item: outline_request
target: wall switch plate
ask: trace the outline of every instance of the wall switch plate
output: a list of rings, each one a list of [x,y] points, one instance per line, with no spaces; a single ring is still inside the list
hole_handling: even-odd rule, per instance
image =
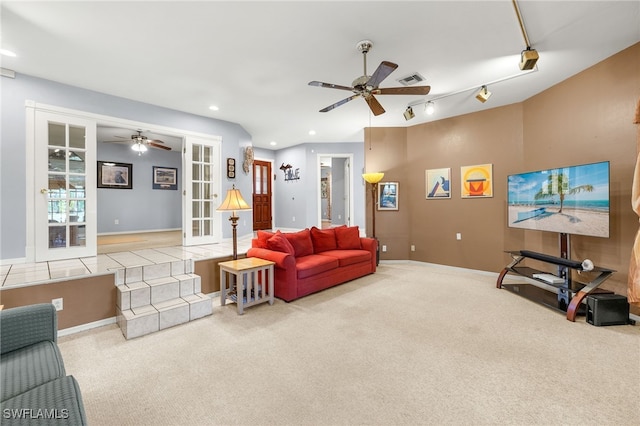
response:
[[[414,251],[415,253],[416,249],[415,245],[411,245],[411,246],[410,248],[413,253]]]
[[[382,252],[386,252],[387,251],[387,247],[386,245],[382,245]]]
[[[461,240],[462,239],[461,234],[462,233],[456,233],[456,238],[457,240]]]
[[[53,299],[51,303],[53,304],[56,309],[56,311],[62,311],[63,309],[63,298],[56,298],[58,299]]]
[[[118,225],[119,223],[119,219],[115,219],[114,222],[115,225]]]

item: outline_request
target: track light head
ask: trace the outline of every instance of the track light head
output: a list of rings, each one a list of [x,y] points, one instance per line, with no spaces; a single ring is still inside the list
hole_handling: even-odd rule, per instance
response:
[[[492,93],[487,89],[486,85],[483,85],[481,89],[477,92],[476,97],[477,100],[483,103],[486,102],[491,95]]]
[[[406,121],[407,119],[407,121],[415,117],[415,114],[411,106],[408,106],[404,113],[403,114]]]
[[[430,101],[428,101],[425,105],[425,112],[427,115],[431,115],[434,114],[435,110],[435,107],[434,102]]]
[[[527,47],[527,49],[521,52],[521,60],[519,66],[521,70],[530,70],[534,68],[539,58],[538,52],[534,49]]]

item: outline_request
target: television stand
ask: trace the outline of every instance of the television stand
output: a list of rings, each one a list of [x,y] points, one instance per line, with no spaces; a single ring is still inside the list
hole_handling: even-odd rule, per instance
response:
[[[518,251],[507,251],[513,259],[500,273],[496,283],[496,288],[504,288],[531,300],[541,303],[552,308],[566,313],[566,319],[574,322],[582,302],[587,295],[597,293],[613,293],[597,288],[616,271],[596,266],[588,272],[590,276],[593,275],[593,279],[585,284],[579,283],[572,283],[570,270],[575,270],[579,272],[585,272],[581,262],[568,259],[525,250]],[[527,258],[558,266],[560,270],[565,270],[562,282],[554,283],[546,277],[536,277],[540,274],[550,275],[544,271],[524,266],[519,266],[520,262]],[[511,273],[531,279],[536,284],[502,284],[507,273]],[[557,294],[557,298],[552,297],[553,293]]]

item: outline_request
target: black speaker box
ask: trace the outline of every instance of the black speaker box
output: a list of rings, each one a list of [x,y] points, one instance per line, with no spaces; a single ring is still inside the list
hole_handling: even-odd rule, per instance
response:
[[[620,325],[624,325],[629,323],[629,305],[626,297],[614,294],[595,294],[587,296],[586,301],[587,308],[586,317],[586,321],[591,324],[597,326]]]

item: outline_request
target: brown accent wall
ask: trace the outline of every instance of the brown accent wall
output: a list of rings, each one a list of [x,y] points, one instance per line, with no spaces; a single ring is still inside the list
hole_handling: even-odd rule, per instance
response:
[[[220,291],[220,275],[218,265],[221,262],[232,260],[232,256],[229,256],[224,258],[196,261],[194,267],[194,274],[201,276],[201,289],[202,293],[207,294],[214,293]]]
[[[114,274],[109,274],[73,280],[22,287],[3,289],[0,293],[1,299],[4,309],[40,303],[51,303],[52,299],[63,298],[63,310],[58,312],[58,329],[64,329],[115,317],[116,297],[116,290],[114,278]]]
[[[399,212],[376,212],[376,232],[381,245],[386,244],[389,251],[381,254],[381,259],[406,259],[494,272],[499,272],[509,260],[504,250],[526,249],[559,255],[558,234],[513,229],[506,226],[506,178],[512,173],[607,160],[611,163],[611,235],[609,239],[578,236],[571,236],[572,259],[591,258],[595,264],[618,270],[604,286],[625,295],[631,247],[639,223],[631,208],[631,186],[636,154],[635,127],[632,123],[636,102],[640,94],[640,42],[524,102],[405,128],[375,128],[365,131],[365,166],[367,171],[384,171],[386,180],[400,181]],[[460,199],[460,166],[493,163],[494,198]],[[426,200],[425,169],[451,167],[452,199]],[[369,204],[366,213],[369,224],[371,212]],[[408,251],[411,244],[416,246],[416,252]],[[462,234],[462,241],[455,240],[458,232]]]

